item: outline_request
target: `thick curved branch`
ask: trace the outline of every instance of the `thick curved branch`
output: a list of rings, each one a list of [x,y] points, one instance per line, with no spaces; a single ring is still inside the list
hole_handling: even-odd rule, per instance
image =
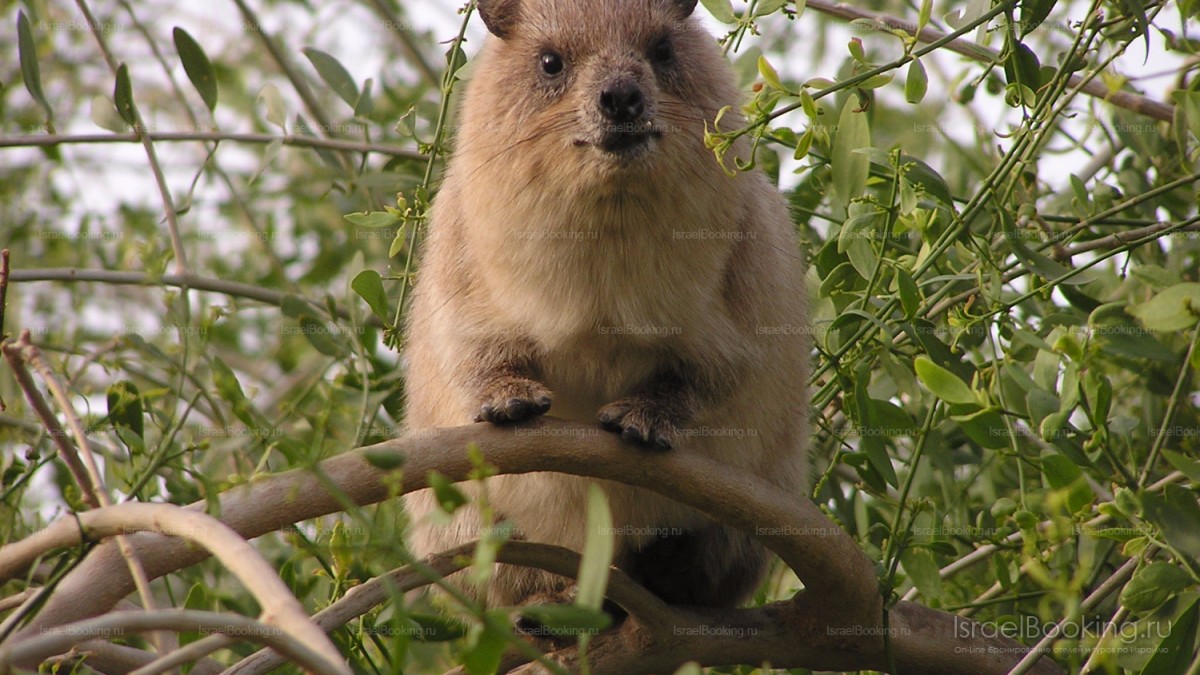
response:
[[[0,548],[0,582],[10,579],[46,552],[63,547],[78,545],[84,538],[111,537],[135,531],[148,531],[166,533],[200,546],[219,559],[225,567],[247,587],[262,608],[262,620],[315,650],[325,665],[323,672],[350,673],[343,658],[326,636],[310,621],[306,612],[274,570],[249,543],[223,523],[202,512],[166,504],[127,503],[74,514],[74,518],[64,518],[23,540]],[[54,598],[68,597],[73,604],[87,602],[83,598],[59,595]],[[13,654],[24,654],[13,646]]]
[[[883,668],[886,664],[883,651],[882,603],[873,566],[851,537],[824,516],[805,496],[792,494],[699,455],[684,453],[640,453],[610,434],[594,435],[591,427],[547,418],[504,429],[483,424],[413,432],[395,440],[345,453],[307,469],[270,476],[223,493],[219,510],[224,521],[244,536],[254,537],[302,520],[342,511],[347,502],[366,504],[392,497],[394,482],[386,468],[404,462],[402,491],[409,492],[426,487],[426,476],[433,468],[455,481],[466,480],[473,468],[465,448],[470,442],[480,446],[488,462],[505,474],[552,471],[617,481],[665,494],[757,537],[783,559],[805,583],[806,590],[791,601],[753,610],[694,612],[681,610],[668,641],[656,641],[634,622],[610,639],[600,635],[589,652],[594,672],[632,673],[671,669],[690,658],[707,664],[756,663],[768,654],[775,665],[832,669]],[[954,623],[965,618],[903,602],[891,610],[892,641],[901,670],[931,673],[1003,673],[1018,660],[1017,643],[982,640],[952,640]],[[108,546],[100,547],[71,574],[21,636],[106,610],[129,591],[129,580]],[[202,560],[206,554],[164,537],[135,534],[135,542],[151,576],[159,576]],[[1052,662],[1042,660],[1038,672],[1059,672]],[[727,632],[713,636],[716,626]]]

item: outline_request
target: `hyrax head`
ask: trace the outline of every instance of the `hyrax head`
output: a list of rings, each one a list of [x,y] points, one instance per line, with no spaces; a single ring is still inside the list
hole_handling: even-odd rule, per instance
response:
[[[665,169],[661,161],[692,162],[707,154],[702,144],[705,120],[712,120],[721,107],[737,102],[726,65],[713,39],[692,16],[697,0],[478,0],[480,15],[493,36],[482,65],[473,78],[487,78],[487,112],[509,129],[508,140],[556,153],[559,160],[574,158],[581,168],[645,166]]]

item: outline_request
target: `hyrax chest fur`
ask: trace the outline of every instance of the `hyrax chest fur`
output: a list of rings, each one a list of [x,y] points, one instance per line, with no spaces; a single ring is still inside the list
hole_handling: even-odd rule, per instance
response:
[[[703,143],[705,125],[727,106],[737,107],[739,93],[723,55],[693,15],[695,0],[479,0],[478,9],[490,32],[464,96],[454,155],[434,206],[408,326],[407,425],[414,430],[481,421],[503,425],[546,413],[616,432],[631,446],[630,471],[636,471],[638,452],[697,452],[790,490],[806,489],[807,355],[802,263],[782,197],[759,172],[727,175]],[[661,495],[603,481],[617,528],[616,563],[669,603],[727,607],[744,601],[762,579],[768,555],[755,541]],[[552,472],[488,478],[489,502],[523,539],[582,549],[588,480]],[[417,553],[424,555],[478,538],[479,513],[461,508],[451,526],[433,526],[421,517],[436,506],[426,491],[409,496]],[[541,572],[499,566],[487,595],[491,604],[514,604],[563,591],[563,580]]]

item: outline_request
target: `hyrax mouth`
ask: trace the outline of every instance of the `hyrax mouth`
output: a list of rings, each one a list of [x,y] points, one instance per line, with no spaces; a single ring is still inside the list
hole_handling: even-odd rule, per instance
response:
[[[661,137],[662,132],[654,127],[651,108],[642,88],[635,78],[628,76],[617,76],[602,84],[595,105],[602,119],[600,127],[594,140],[577,143],[594,145],[605,152],[625,158],[643,153],[653,139]]]

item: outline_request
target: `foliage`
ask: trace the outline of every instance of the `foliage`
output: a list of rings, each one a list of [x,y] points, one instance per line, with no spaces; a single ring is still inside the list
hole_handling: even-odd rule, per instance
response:
[[[863,10],[856,19],[819,2],[703,0],[749,93],[745,123],[714,119],[708,141],[718,162],[732,138],[749,135],[757,147],[754,164],[728,170],[767,170],[787,192],[811,265],[817,364],[812,385],[817,422],[815,499],[876,559],[883,593],[965,613],[1029,644],[1046,641],[1072,671],[1089,661],[1112,672],[1195,673],[1200,590],[1200,418],[1195,401],[1200,338],[1199,217],[1200,84],[1194,23],[1200,4],[1095,0],[884,3],[877,10],[905,20],[892,25]],[[483,33],[477,19],[426,3],[235,3],[215,18],[156,2],[123,2],[90,19],[68,4],[3,2],[4,17],[15,30],[0,64],[0,245],[13,253],[5,332],[29,329],[71,391],[101,457],[108,490],[133,499],[188,504],[268,472],[308,465],[347,448],[396,436],[403,408],[400,326],[426,212],[452,136],[454,91]],[[307,608],[318,609],[361,582],[405,562],[403,513],[391,502],[260,539],[258,545]],[[419,673],[449,658],[485,672],[509,640],[504,615],[455,607],[460,626],[428,606],[397,601],[335,636],[358,670],[385,671],[398,662]],[[0,541],[22,539],[81,503],[79,491],[13,379],[1,375]],[[167,604],[253,613],[228,572],[209,562],[174,574],[154,587]],[[1168,73],[1170,92],[1138,92],[1141,54]],[[788,596],[796,580],[780,569],[759,601]],[[596,618],[586,612],[561,619],[567,625]]]

